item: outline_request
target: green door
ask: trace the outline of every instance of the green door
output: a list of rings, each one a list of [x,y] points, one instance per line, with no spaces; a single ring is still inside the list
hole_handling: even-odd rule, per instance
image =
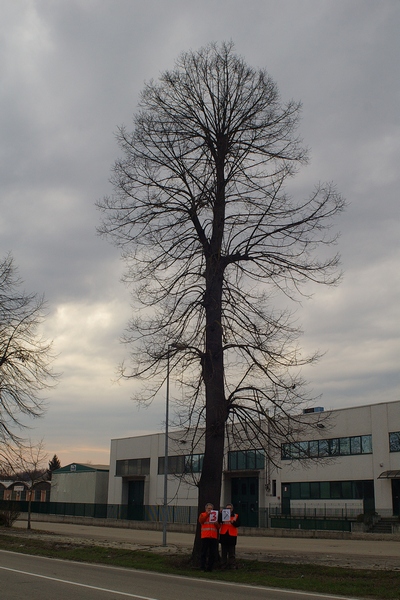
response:
[[[128,482],[128,513],[127,518],[133,520],[144,520],[144,480],[133,480]]]
[[[281,487],[281,510],[282,514],[286,515],[290,515],[290,483],[284,483]]]
[[[242,526],[253,527],[258,527],[258,496],[259,490],[258,477],[239,477],[231,479],[231,500],[234,507],[240,517],[240,522]]]
[[[393,515],[400,516],[400,480],[398,479],[392,479],[392,489],[393,511]]]

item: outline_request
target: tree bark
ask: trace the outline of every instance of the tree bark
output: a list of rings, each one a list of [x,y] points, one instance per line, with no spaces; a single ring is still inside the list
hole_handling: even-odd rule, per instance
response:
[[[209,247],[210,252],[206,256],[206,278],[205,301],[206,322],[205,339],[205,353],[203,358],[202,371],[205,388],[206,420],[205,441],[205,447],[202,472],[199,483],[198,504],[198,513],[203,512],[206,503],[211,502],[218,511],[220,507],[223,467],[225,432],[225,424],[228,416],[225,392],[224,377],[222,309],[224,266],[222,255],[222,243],[224,230],[225,212],[225,191],[224,164],[226,148],[226,136],[221,136],[214,154],[216,163],[217,187],[213,216],[213,231]],[[195,539],[193,553],[194,561],[198,562],[200,551],[200,528],[198,525]]]

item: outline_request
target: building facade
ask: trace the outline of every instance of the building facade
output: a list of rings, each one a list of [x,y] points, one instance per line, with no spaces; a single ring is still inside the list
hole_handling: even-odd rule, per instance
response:
[[[325,413],[316,437],[314,430],[300,439],[297,444],[283,444],[279,467],[271,471],[272,483],[276,490],[276,499],[281,506],[283,512],[292,512],[303,507],[311,509],[321,509],[328,507],[333,511],[347,509],[362,513],[376,512],[383,516],[399,515],[400,479],[400,402],[391,402],[329,411]],[[306,417],[312,420],[313,414]]]
[[[107,504],[109,469],[109,465],[97,465],[73,463],[61,468],[53,471],[51,483],[51,491],[50,498],[51,502],[68,503]]]
[[[301,436],[295,443],[281,443],[281,456],[275,457],[273,464],[267,460],[262,449],[226,448],[221,499],[221,505],[231,501],[242,513],[246,526],[259,525],[259,516],[265,508],[271,513],[296,514],[296,511],[335,514],[345,511],[347,515],[377,512],[383,516],[400,515],[400,401],[325,411],[323,415],[312,412],[300,416],[304,423]],[[164,433],[111,440],[110,471],[108,487],[108,504],[127,505],[134,509],[143,506],[162,506],[164,497]],[[168,466],[168,506],[197,506],[197,482],[200,475],[204,448],[200,440],[195,444],[196,452],[190,451],[193,441],[185,439],[185,432],[175,431],[169,435]]]

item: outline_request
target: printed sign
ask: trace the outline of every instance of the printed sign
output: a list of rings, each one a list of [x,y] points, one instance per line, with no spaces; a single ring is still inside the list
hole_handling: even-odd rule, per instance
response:
[[[213,523],[216,522],[214,523],[218,522],[218,511],[216,510],[211,510],[211,511],[209,515],[209,521]]]
[[[231,510],[229,509],[222,509],[222,522],[229,522],[231,518]]]

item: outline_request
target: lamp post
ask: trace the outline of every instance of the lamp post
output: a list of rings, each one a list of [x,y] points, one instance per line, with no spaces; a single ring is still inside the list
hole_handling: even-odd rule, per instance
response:
[[[167,353],[167,363],[166,386],[166,399],[165,422],[165,435],[164,458],[164,488],[163,511],[163,536],[162,545],[166,546],[167,544],[168,498],[168,456],[169,450],[168,445],[169,423],[169,401],[170,367],[170,355],[172,349],[179,350],[184,350],[187,346],[177,343],[168,344]]]
[[[169,390],[170,368],[170,353],[171,345],[169,345],[167,352],[167,364],[166,387],[166,399],[165,422],[165,435],[164,458],[164,489],[163,512],[163,538],[162,545],[165,546],[167,545],[167,519],[168,497],[168,436],[169,432],[168,428],[169,418]]]

